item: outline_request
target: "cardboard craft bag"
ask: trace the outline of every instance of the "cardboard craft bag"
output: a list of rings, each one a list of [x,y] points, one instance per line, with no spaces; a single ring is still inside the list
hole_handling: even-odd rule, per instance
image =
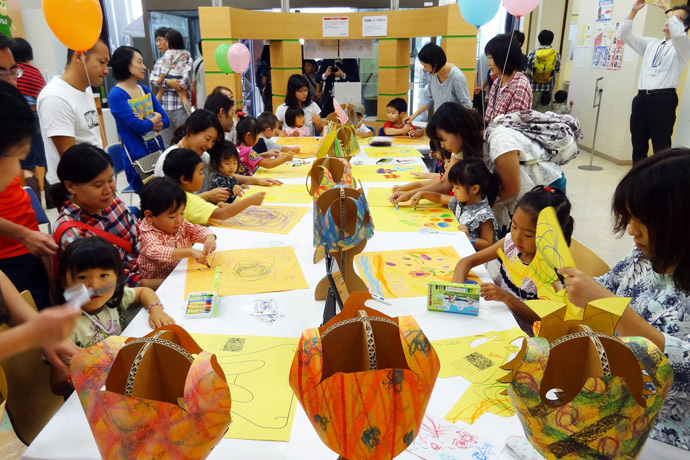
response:
[[[107,460],[148,458],[185,459],[205,459],[223,436],[231,421],[231,398],[226,378],[214,355],[202,350],[185,330],[177,325],[161,327],[142,338],[111,337],[73,356],[71,364],[72,379],[102,457]]]
[[[350,187],[355,187],[355,181],[352,176],[352,169],[350,163],[344,158],[325,157],[315,160],[307,177],[306,184],[308,193],[312,196],[315,201],[326,191],[338,185],[342,185]]]
[[[552,311],[543,317],[538,337],[526,339],[516,358],[502,367],[510,372],[498,381],[509,383],[508,392],[528,439],[538,452],[548,459],[637,459],[652,428],[673,380],[673,371],[663,352],[650,341],[641,337],[617,337],[613,335],[615,327],[629,299],[607,298],[592,302],[586,307],[580,319],[566,320],[567,304],[549,301],[529,301],[529,305],[535,309],[541,308]]]
[[[362,189],[355,189],[350,187],[336,186],[322,193],[314,205],[314,239],[313,243],[315,247],[324,247],[331,252],[350,249],[371,238],[374,232],[374,225],[366,199],[366,196]]]
[[[321,158],[327,156],[344,158],[348,159],[359,152],[359,144],[355,132],[356,116],[352,104],[344,104],[343,108],[349,116],[349,123],[342,123],[335,112],[330,114],[326,118],[323,133],[323,139],[318,149],[316,157]],[[355,124],[351,123],[355,119]]]
[[[417,435],[440,368],[440,363],[434,349],[412,316],[392,318],[365,306],[364,302],[371,298],[368,293],[356,292],[350,295],[341,313],[334,317],[322,327],[304,330],[290,370],[290,384],[318,435],[329,448],[350,460],[368,460],[391,459],[407,448]]]

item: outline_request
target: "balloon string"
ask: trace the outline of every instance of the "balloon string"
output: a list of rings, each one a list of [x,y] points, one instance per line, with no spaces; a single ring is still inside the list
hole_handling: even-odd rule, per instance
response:
[[[508,49],[506,54],[506,58],[503,67],[501,77],[502,78],[505,73],[506,65],[507,67],[507,62],[509,55],[510,51],[510,47],[511,47],[514,34],[513,34],[511,30],[509,44]]]
[[[482,112],[483,116],[482,117],[484,130],[486,130],[486,124],[485,113],[486,109],[485,105],[484,90],[483,86],[484,82],[484,76],[481,65],[482,60],[480,55],[478,61],[479,67],[480,77],[479,82],[480,80],[480,95],[482,108]],[[478,31],[478,48],[480,49],[479,53],[481,54],[481,39],[480,26],[477,27]],[[489,85],[489,93],[491,88],[491,85]],[[486,78],[489,79],[488,75]]]
[[[86,65],[85,63],[86,59],[86,55],[87,51],[83,51],[85,52],[81,52],[82,56],[83,57],[82,62],[85,72],[89,88],[90,87],[92,86],[90,80]]]

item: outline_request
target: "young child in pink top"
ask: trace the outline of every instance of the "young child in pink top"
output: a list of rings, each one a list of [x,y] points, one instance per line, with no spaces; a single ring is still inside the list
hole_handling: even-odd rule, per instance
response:
[[[311,134],[309,127],[305,126],[305,115],[303,109],[299,107],[289,107],[285,113],[285,125],[284,130],[287,135],[293,137],[309,137]]]
[[[270,150],[261,154],[256,153],[253,148],[259,140],[259,126],[256,119],[252,117],[243,117],[237,125],[237,137],[238,143],[237,147],[240,159],[240,164],[236,174],[251,176],[255,173],[259,166],[266,168],[274,168],[293,159],[293,152],[283,153],[276,150]]]
[[[216,249],[216,237],[208,227],[190,223],[184,217],[184,213],[187,199],[184,190],[173,180],[167,177],[161,178],[156,177],[150,180],[145,184],[140,193],[140,204],[143,217],[139,227],[140,243],[140,252],[139,259],[140,271],[152,279],[165,279],[174,269],[182,258],[194,257],[201,263],[206,263],[206,256]],[[193,249],[193,243],[200,243],[204,245],[203,250]]]

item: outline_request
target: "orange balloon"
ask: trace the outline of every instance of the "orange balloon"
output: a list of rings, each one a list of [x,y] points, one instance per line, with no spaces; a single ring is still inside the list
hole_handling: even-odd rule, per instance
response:
[[[98,0],[43,0],[42,8],[47,22],[51,30],[62,43],[69,48],[78,51],[85,51],[93,47],[97,42],[101,32],[103,19],[101,8]]]

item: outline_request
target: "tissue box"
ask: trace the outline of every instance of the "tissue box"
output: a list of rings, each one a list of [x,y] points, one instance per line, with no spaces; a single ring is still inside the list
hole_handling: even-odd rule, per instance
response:
[[[427,309],[431,311],[438,311],[464,314],[478,316],[481,287],[475,284],[448,283],[442,282],[430,282],[428,285],[428,302]]]

